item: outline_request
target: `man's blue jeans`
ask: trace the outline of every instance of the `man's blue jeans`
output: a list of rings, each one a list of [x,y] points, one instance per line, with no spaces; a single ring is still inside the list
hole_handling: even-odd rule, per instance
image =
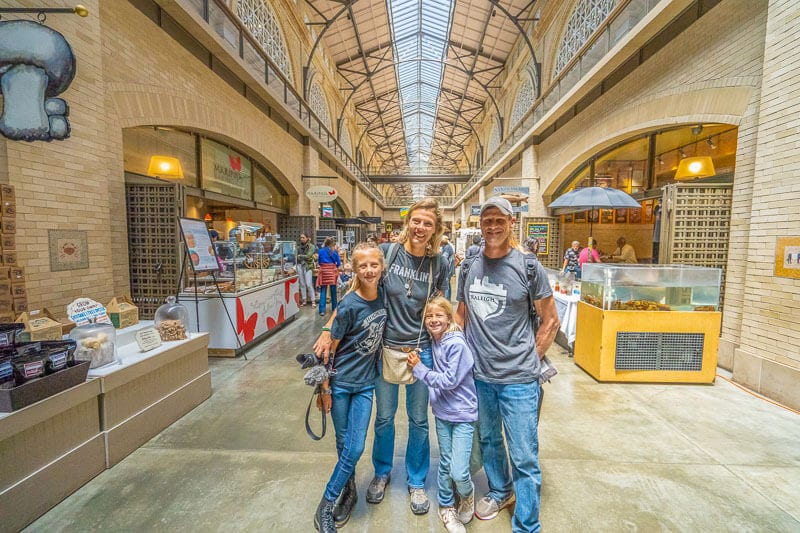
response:
[[[480,445],[489,488],[488,496],[499,502],[516,492],[516,507],[512,522],[512,531],[529,533],[541,531],[539,519],[541,484],[541,472],[538,457],[538,411],[540,388],[539,382],[519,384],[496,384],[483,382],[476,379],[475,384],[478,397]],[[508,455],[503,438],[503,428],[508,445]],[[508,456],[511,458],[511,472],[509,466]]]
[[[335,429],[338,460],[332,475],[326,487],[324,497],[330,501],[335,501],[338,497],[349,479],[354,475],[355,467],[363,453],[371,415],[374,386],[370,385],[353,390],[345,387],[338,387],[334,382],[332,388],[332,400],[331,417]]]
[[[436,428],[439,450],[438,485],[438,502],[440,507],[455,507],[455,500],[453,488],[453,482],[461,499],[470,496],[474,489],[470,473],[470,459],[474,428],[474,423],[468,422],[453,423],[436,418]]]
[[[320,287],[320,295],[319,314],[324,314],[326,310],[327,289],[330,288],[331,300],[331,311],[335,310],[337,306],[337,289],[336,285],[326,286],[324,285]]]
[[[408,486],[412,488],[423,488],[430,465],[430,450],[428,416],[428,387],[418,379],[414,384],[406,385],[406,410],[409,422],[408,438],[405,459]],[[395,434],[394,420],[398,405],[399,385],[385,382],[380,375],[376,381],[375,393],[376,397],[376,406],[375,433],[372,456],[376,477],[387,477],[391,472],[394,452]],[[429,368],[433,368],[432,351],[428,347],[420,352],[420,359]]]

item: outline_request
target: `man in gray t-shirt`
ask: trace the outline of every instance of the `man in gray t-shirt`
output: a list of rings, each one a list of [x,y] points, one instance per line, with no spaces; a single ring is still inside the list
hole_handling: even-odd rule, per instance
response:
[[[538,409],[541,391],[539,383],[540,361],[552,343],[559,325],[555,304],[546,275],[538,261],[531,289],[536,313],[542,322],[535,336],[530,311],[528,277],[525,259],[512,240],[513,226],[513,210],[509,201],[500,197],[492,197],[481,206],[481,229],[485,242],[482,253],[471,261],[465,275],[463,263],[457,296],[459,302],[456,320],[464,326],[467,340],[475,359],[474,373],[479,412],[479,438],[489,489],[488,494],[476,503],[475,514],[479,519],[491,520],[504,508],[516,503],[512,524],[513,531],[537,532],[542,528],[539,519],[541,476],[538,458]],[[513,479],[509,467],[509,457],[515,472]],[[507,435],[504,442],[503,427]]]

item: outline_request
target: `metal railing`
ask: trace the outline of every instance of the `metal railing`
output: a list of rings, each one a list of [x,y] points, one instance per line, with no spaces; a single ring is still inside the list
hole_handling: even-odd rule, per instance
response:
[[[231,54],[241,59],[245,66],[254,71],[265,85],[270,94],[284,105],[308,130],[321,145],[327,148],[367,191],[379,202],[384,203],[384,197],[369,179],[300,95],[259,44],[251,35],[240,19],[220,0],[187,0],[180,5],[189,5],[207,23],[212,31],[221,38]]]

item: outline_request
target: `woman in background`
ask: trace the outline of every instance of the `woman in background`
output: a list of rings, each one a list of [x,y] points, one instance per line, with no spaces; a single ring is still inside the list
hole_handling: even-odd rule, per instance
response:
[[[320,295],[319,316],[324,315],[326,310],[327,290],[330,286],[331,302],[331,310],[334,311],[337,306],[337,294],[338,270],[341,265],[341,261],[338,252],[334,250],[335,240],[331,237],[326,237],[323,246],[318,253],[319,273],[317,279],[317,285],[320,289]]]

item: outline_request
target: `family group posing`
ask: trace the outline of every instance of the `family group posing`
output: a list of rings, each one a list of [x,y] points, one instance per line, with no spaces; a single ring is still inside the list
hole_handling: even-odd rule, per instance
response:
[[[515,503],[511,529],[516,532],[540,531],[539,506],[541,483],[537,435],[541,361],[556,335],[558,320],[554,301],[543,267],[521,252],[513,234],[512,207],[507,200],[495,196],[481,206],[482,251],[463,263],[457,291],[458,308],[454,311],[449,300],[440,296],[449,282],[449,264],[438,254],[444,228],[438,202],[427,198],[411,206],[397,244],[359,245],[352,252],[354,280],[314,345],[316,355],[337,370],[334,376],[322,385],[318,406],[331,414],[335,429],[338,461],[315,514],[314,523],[319,531],[331,532],[346,523],[357,500],[354,469],[364,450],[374,395],[376,402],[372,456],[374,476],[366,491],[366,502],[380,504],[391,479],[400,382],[406,387],[406,408],[409,424],[405,458],[406,482],[413,514],[426,514],[431,506],[424,488],[430,464],[430,449],[427,405],[430,399],[439,446],[438,491],[439,515],[448,531],[462,531],[473,516],[487,521]],[[474,431],[477,431],[490,492],[476,500],[469,465]],[[400,370],[389,362],[399,355],[402,359]],[[540,325],[534,334],[534,320]]]

